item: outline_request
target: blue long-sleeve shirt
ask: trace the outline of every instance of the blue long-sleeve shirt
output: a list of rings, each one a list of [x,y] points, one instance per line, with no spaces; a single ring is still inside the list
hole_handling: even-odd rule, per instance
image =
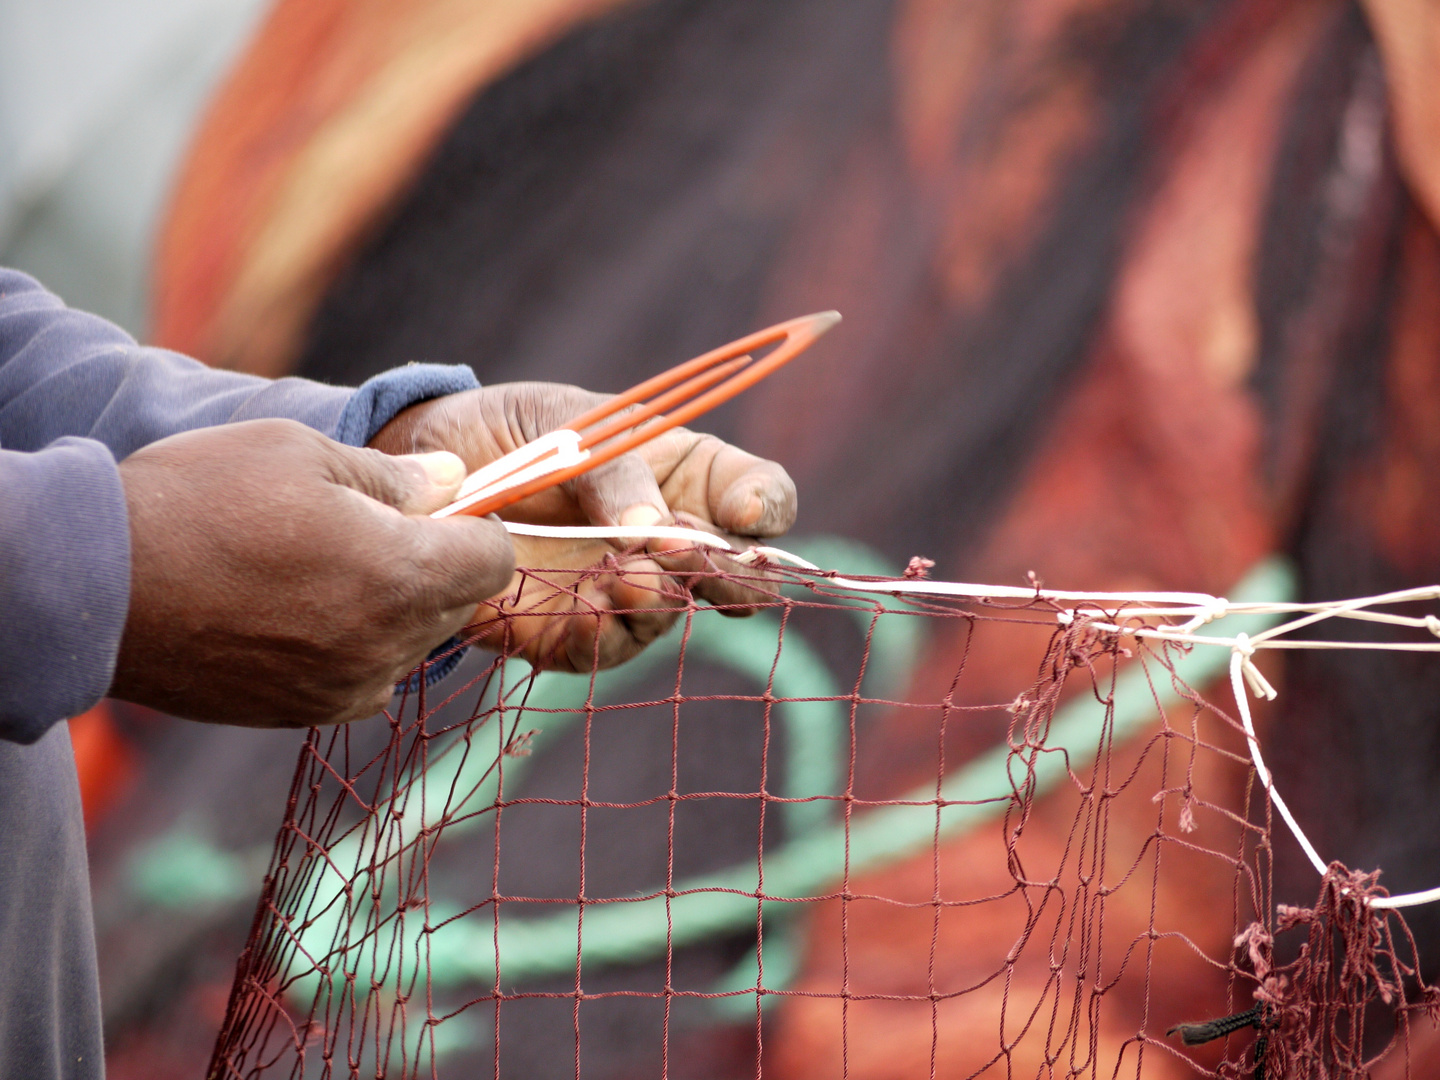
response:
[[[110,684],[128,607],[130,548],[127,512],[116,462],[140,447],[176,432],[261,417],[292,418],[350,445],[362,445],[399,411],[414,402],[478,386],[468,367],[415,364],[382,374],[355,391],[292,378],[273,380],[215,370],[173,352],[139,346],[127,333],[102,319],[69,309],[26,275],[0,268],[0,1080],[94,1079],[103,1075],[98,988],[81,808],[67,726],[57,722],[92,707]]]

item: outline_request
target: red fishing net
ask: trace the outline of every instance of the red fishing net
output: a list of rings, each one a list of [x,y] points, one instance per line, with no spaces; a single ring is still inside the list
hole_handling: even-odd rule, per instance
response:
[[[211,1077],[712,1077],[1211,1076],[1361,1076],[1380,1055],[1402,1058],[1417,1009],[1436,1006],[1399,915],[1370,907],[1379,884],[1334,866],[1313,908],[1278,907],[1272,889],[1271,806],[1254,774],[1240,723],[1194,690],[1222,674],[1230,654],[1113,632],[1114,604],[1065,611],[1043,598],[990,601],[858,591],[819,573],[768,566],[752,574],[768,598],[754,618],[735,619],[691,603],[676,629],[627,666],[583,675],[537,672],[517,657],[505,615],[487,633],[500,658],[471,657],[451,679],[406,693],[382,723],[313,731],[304,747],[210,1070]],[[574,572],[527,571],[522,592],[531,602],[566,601],[577,619],[626,616],[587,610]],[[1230,632],[1263,630],[1264,617],[1230,615]]]

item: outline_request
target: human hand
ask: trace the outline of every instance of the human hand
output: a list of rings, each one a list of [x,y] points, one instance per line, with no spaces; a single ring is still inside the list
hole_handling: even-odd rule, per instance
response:
[[[714,570],[740,571],[738,566],[710,549],[660,539],[617,557],[615,548],[602,542],[559,541],[514,537],[520,566],[588,571],[608,560],[625,574],[576,573],[579,596],[555,588],[520,592],[519,610],[545,618],[515,619],[516,606],[506,602],[505,644],[541,666],[587,671],[597,659],[605,667],[630,657],[673,624],[693,593],[729,614],[746,615],[768,595]],[[725,536],[735,546],[785,533],[795,519],[795,485],[780,465],[751,455],[712,436],[677,428],[610,462],[502,510],[503,518],[538,524],[581,525],[679,524]],[[501,384],[420,403],[400,412],[369,444],[392,455],[447,450],[459,455],[472,472],[603,402],[607,396],[553,383]],[[498,604],[477,611],[482,644],[497,648],[503,634],[495,622]]]
[[[451,454],[398,458],[340,445],[291,420],[257,420],[182,433],[144,447],[119,464],[129,513],[132,548],[131,602],[110,695],[192,719],[252,726],[300,726],[356,720],[385,708],[396,684],[438,645],[469,622],[477,603],[501,591],[512,576],[515,558],[507,534],[494,519],[425,517],[452,499],[466,471]]]

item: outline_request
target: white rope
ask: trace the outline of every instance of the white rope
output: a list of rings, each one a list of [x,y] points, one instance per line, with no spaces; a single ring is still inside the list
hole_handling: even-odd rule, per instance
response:
[[[564,539],[611,539],[636,540],[656,538],[678,540],[731,552],[734,548],[723,538],[697,530],[681,527],[665,526],[548,526],[503,521],[505,527],[511,534]]]
[[[1294,817],[1277,789],[1263,757],[1253,723],[1247,696],[1242,685],[1242,676],[1248,681],[1252,672],[1268,692],[1256,694],[1272,701],[1276,695],[1274,689],[1259,674],[1251,660],[1256,647],[1241,633],[1232,649],[1230,672],[1231,685],[1256,771],[1272,803],[1318,873],[1324,876],[1328,867]],[[1369,903],[1372,908],[1390,909],[1415,906],[1440,900],[1440,886],[1428,890],[1372,899]],[[1255,682],[1251,682],[1251,689],[1256,690]]]
[[[1323,876],[1326,872],[1327,866],[1296,821],[1275,785],[1261,753],[1242,679],[1249,684],[1251,691],[1272,701],[1276,695],[1274,688],[1259,673],[1252,661],[1254,650],[1245,633],[1240,633],[1232,650],[1230,669],[1231,685],[1256,771],[1273,804],[1290,829],[1317,872]]]
[[[1254,767],[1273,805],[1315,869],[1323,876],[1327,866],[1294,817],[1277,788],[1264,759],[1252,719],[1246,685],[1255,696],[1273,700],[1278,694],[1254,663],[1255,653],[1268,649],[1353,649],[1428,652],[1440,652],[1440,618],[1432,614],[1415,617],[1371,610],[1380,606],[1440,599],[1440,586],[1430,586],[1334,602],[1233,602],[1203,593],[1171,592],[1085,592],[924,580],[864,581],[829,572],[822,577],[827,586],[860,592],[973,599],[1000,599],[1123,605],[1103,612],[1109,621],[1094,620],[1095,611],[1076,606],[1062,607],[1055,616],[1063,626],[1082,616],[1097,630],[1180,644],[1224,647],[1231,649],[1230,682]],[[725,540],[707,532],[674,526],[556,527],[505,522],[506,529],[520,535],[584,539],[660,539],[681,541],[730,552],[734,561],[748,566],[763,560],[819,572],[821,567],[777,547],[757,546],[737,553]],[[1321,641],[1286,637],[1295,631],[1335,617],[1427,630],[1437,640],[1422,642]],[[1239,613],[1298,615],[1252,637],[1242,633],[1229,637],[1200,634],[1198,629],[1226,615]],[[1369,901],[1373,908],[1402,908],[1440,900],[1440,887]],[[1182,625],[1151,625],[1138,620],[1185,618]]]

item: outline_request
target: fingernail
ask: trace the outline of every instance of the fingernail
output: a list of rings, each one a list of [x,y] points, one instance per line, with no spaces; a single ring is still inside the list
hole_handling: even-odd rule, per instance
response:
[[[745,526],[753,528],[759,526],[767,513],[768,507],[762,496],[753,492],[744,504],[744,509],[739,519]]]
[[[453,487],[459,485],[466,477],[466,468],[462,459],[455,454],[445,451],[438,451],[410,456],[422,466],[429,481],[437,487]]]
[[[665,513],[653,505],[644,503],[634,505],[623,511],[620,517],[620,522],[622,526],[647,527],[655,524],[664,519]]]
[[[723,525],[733,531],[746,534],[760,525],[769,509],[760,491],[753,489],[749,491],[731,490],[721,508]]]

